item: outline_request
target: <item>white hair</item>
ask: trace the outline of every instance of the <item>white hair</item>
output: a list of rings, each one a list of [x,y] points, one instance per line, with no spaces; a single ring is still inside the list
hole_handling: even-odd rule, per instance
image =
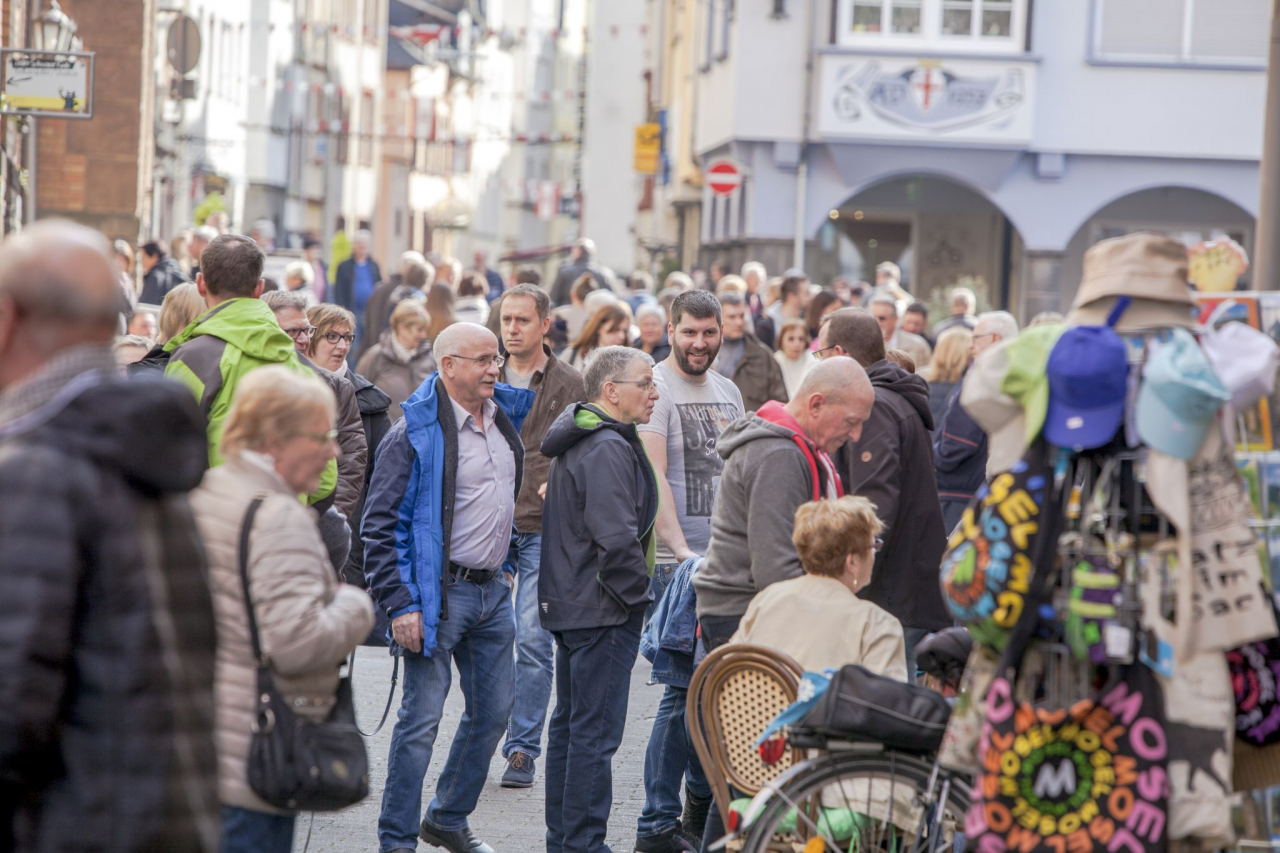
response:
[[[641,350],[626,346],[610,346],[596,349],[587,360],[583,376],[586,396],[589,401],[598,401],[603,393],[603,385],[607,382],[616,380],[626,373],[631,363],[638,360],[651,368],[654,363],[652,357]]]
[[[764,265],[757,261],[749,261],[742,266],[741,271],[741,277],[745,280],[750,274],[755,274],[762,285],[767,281],[767,271]]]
[[[872,297],[869,301],[868,305],[885,304],[893,307],[896,315],[898,312],[898,305],[897,300],[892,296],[882,291]]]
[[[952,290],[950,294],[950,304],[953,309],[962,304],[965,306],[965,313],[972,313],[976,308],[977,301],[975,293],[971,289],[963,287],[957,287]]]
[[[205,225],[194,229],[193,236],[205,241],[210,242],[219,236],[217,229],[211,226]]]
[[[665,309],[659,304],[650,302],[641,305],[636,309],[635,318],[637,322],[649,315],[654,315],[665,321],[667,315]]]
[[[425,257],[422,253],[413,250],[409,250],[401,254],[398,265],[398,271],[402,276],[407,271],[410,265],[421,265],[426,266],[428,263]]]
[[[999,340],[1009,340],[1017,336],[1019,332],[1018,324],[1013,315],[1006,311],[994,311],[981,314],[976,318],[975,330],[981,326],[989,333],[993,333],[999,336]]]
[[[599,289],[590,292],[583,301],[583,305],[588,314],[592,315],[602,307],[619,301],[616,295],[611,290]]]
[[[353,243],[360,243],[370,247],[373,239],[372,233],[366,229],[361,229],[356,231],[353,237]]]
[[[288,264],[285,268],[283,272],[286,281],[291,278],[300,278],[306,285],[311,285],[314,280],[314,273],[310,263],[303,261],[295,261]]]

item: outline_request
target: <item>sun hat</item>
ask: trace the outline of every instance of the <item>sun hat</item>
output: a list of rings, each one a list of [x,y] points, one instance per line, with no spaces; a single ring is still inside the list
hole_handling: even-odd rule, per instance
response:
[[[1072,306],[1078,309],[1106,296],[1124,296],[1162,302],[1195,306],[1195,297],[1188,283],[1188,262],[1187,247],[1181,242],[1159,234],[1140,232],[1098,242],[1085,253],[1082,279]]]
[[[1126,346],[1110,326],[1081,326],[1067,329],[1057,341],[1049,357],[1046,370],[1049,389],[1049,397],[1044,426],[1045,437],[1055,445],[1080,449],[1098,448],[1110,442],[1123,422],[1127,387],[1128,364]]]
[[[1231,399],[1231,395],[1215,373],[1205,353],[1190,333],[1180,329],[1173,329],[1166,340],[1151,343],[1136,408],[1136,424],[1139,436],[1147,446],[1173,457],[1188,461],[1195,457],[1219,409]]]
[[[1024,438],[1028,445],[1037,437],[1044,423],[1049,397],[1049,390],[1046,368],[1048,359],[1057,341],[1068,328],[1062,324],[1046,324],[1026,328],[1008,343],[1006,351],[1008,366],[999,389],[1019,404],[1024,415]]]

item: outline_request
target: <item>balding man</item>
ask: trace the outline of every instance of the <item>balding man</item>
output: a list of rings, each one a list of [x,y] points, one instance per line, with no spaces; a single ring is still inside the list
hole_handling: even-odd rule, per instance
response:
[[[717,442],[716,451],[725,461],[711,516],[711,534],[705,562],[692,581],[697,594],[697,614],[708,650],[729,640],[755,594],[773,582],[800,576],[803,572],[792,538],[795,510],[804,502],[843,495],[843,487],[829,455],[847,441],[858,439],[874,405],[874,392],[865,371],[852,360],[840,359],[818,364],[807,374],[793,399],[785,404],[772,401],[726,427]]]
[[[497,382],[503,363],[495,336],[482,326],[461,322],[442,330],[434,345],[438,368],[402,406],[404,414],[379,445],[363,519],[366,577],[375,598],[391,620],[392,652],[404,658],[403,702],[392,737],[378,833],[380,851],[413,851],[417,838],[454,852],[492,853],[492,848],[474,837],[467,823],[483,788],[492,755],[505,730],[513,703],[515,625],[511,599],[514,565],[506,564],[525,457],[518,429],[534,401],[534,393]],[[440,777],[434,798],[422,816],[422,787],[451,679],[451,661],[457,665],[467,708]]]
[[[171,382],[129,382],[118,374],[109,346],[119,320],[119,293],[104,237],[79,225],[46,219],[0,245],[0,579],[5,591],[0,604],[0,797],[6,804],[0,837],[17,850],[213,851],[220,823],[212,726],[214,624],[202,553],[185,494],[199,484],[206,466],[204,421],[191,395]]]
[[[934,469],[930,431],[934,427],[925,380],[886,360],[883,327],[877,316],[861,308],[846,308],[830,314],[819,332],[819,352],[827,362],[846,355],[864,367],[875,390],[875,406],[860,438],[853,439],[838,451],[837,464],[847,492],[869,498],[884,526],[884,546],[877,555],[871,581],[859,594],[897,617],[904,627],[908,657],[908,674],[914,676],[914,646],[925,634],[951,625],[937,584],[937,571],[946,542]]]

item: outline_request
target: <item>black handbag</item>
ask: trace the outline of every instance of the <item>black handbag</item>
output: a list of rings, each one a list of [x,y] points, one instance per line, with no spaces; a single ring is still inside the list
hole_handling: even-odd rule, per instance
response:
[[[252,500],[244,517],[239,543],[239,569],[247,613],[249,631],[257,667],[258,705],[254,719],[247,766],[248,781],[252,790],[267,803],[283,810],[330,811],[341,809],[363,800],[369,793],[368,760],[364,742],[357,728],[350,679],[345,676],[339,679],[335,705],[326,720],[318,722],[299,717],[275,687],[268,658],[263,654],[250,589],[248,570],[249,542],[253,520],[263,500],[259,497]]]
[[[929,753],[939,749],[950,715],[950,705],[937,691],[875,674],[858,664],[847,664],[832,677],[826,690],[797,726],[829,737],[882,743],[889,748],[912,752]]]

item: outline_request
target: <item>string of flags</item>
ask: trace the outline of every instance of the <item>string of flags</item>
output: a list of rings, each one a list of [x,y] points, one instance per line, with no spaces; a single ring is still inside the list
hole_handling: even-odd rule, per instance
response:
[[[412,42],[422,47],[448,36],[455,40],[461,36],[463,28],[459,25],[441,24],[418,24],[403,26],[389,26],[381,24],[374,27],[303,20],[284,25],[273,21],[267,23],[267,31],[273,33],[278,29],[289,29],[301,34],[315,33],[343,34],[349,39],[374,37],[381,39],[389,36]],[[566,38],[573,34],[573,30],[566,28],[554,28],[547,30],[531,30],[525,26],[513,30],[473,27],[473,35],[482,38],[509,37],[522,42],[531,35],[538,36],[541,32],[553,39]],[[648,33],[648,24],[612,24],[607,31],[611,39],[635,33],[644,38]],[[580,31],[584,38],[590,36],[589,30],[585,27]],[[248,24],[242,21],[237,24],[240,30],[246,29]],[[208,17],[212,23],[216,16],[211,10]]]
[[[273,83],[276,90],[306,92],[332,97],[336,94],[345,99],[360,95],[372,97],[377,92],[371,87],[349,87],[331,83],[312,83],[301,81],[273,79],[251,75],[247,79],[249,86],[261,89]],[[518,91],[514,92],[487,91],[482,95],[492,100],[506,100],[551,103],[576,101],[580,93],[573,89],[559,90],[554,89],[535,92]],[[402,88],[382,91],[384,99],[412,100],[417,97],[410,90]],[[432,100],[429,96],[421,100]]]

